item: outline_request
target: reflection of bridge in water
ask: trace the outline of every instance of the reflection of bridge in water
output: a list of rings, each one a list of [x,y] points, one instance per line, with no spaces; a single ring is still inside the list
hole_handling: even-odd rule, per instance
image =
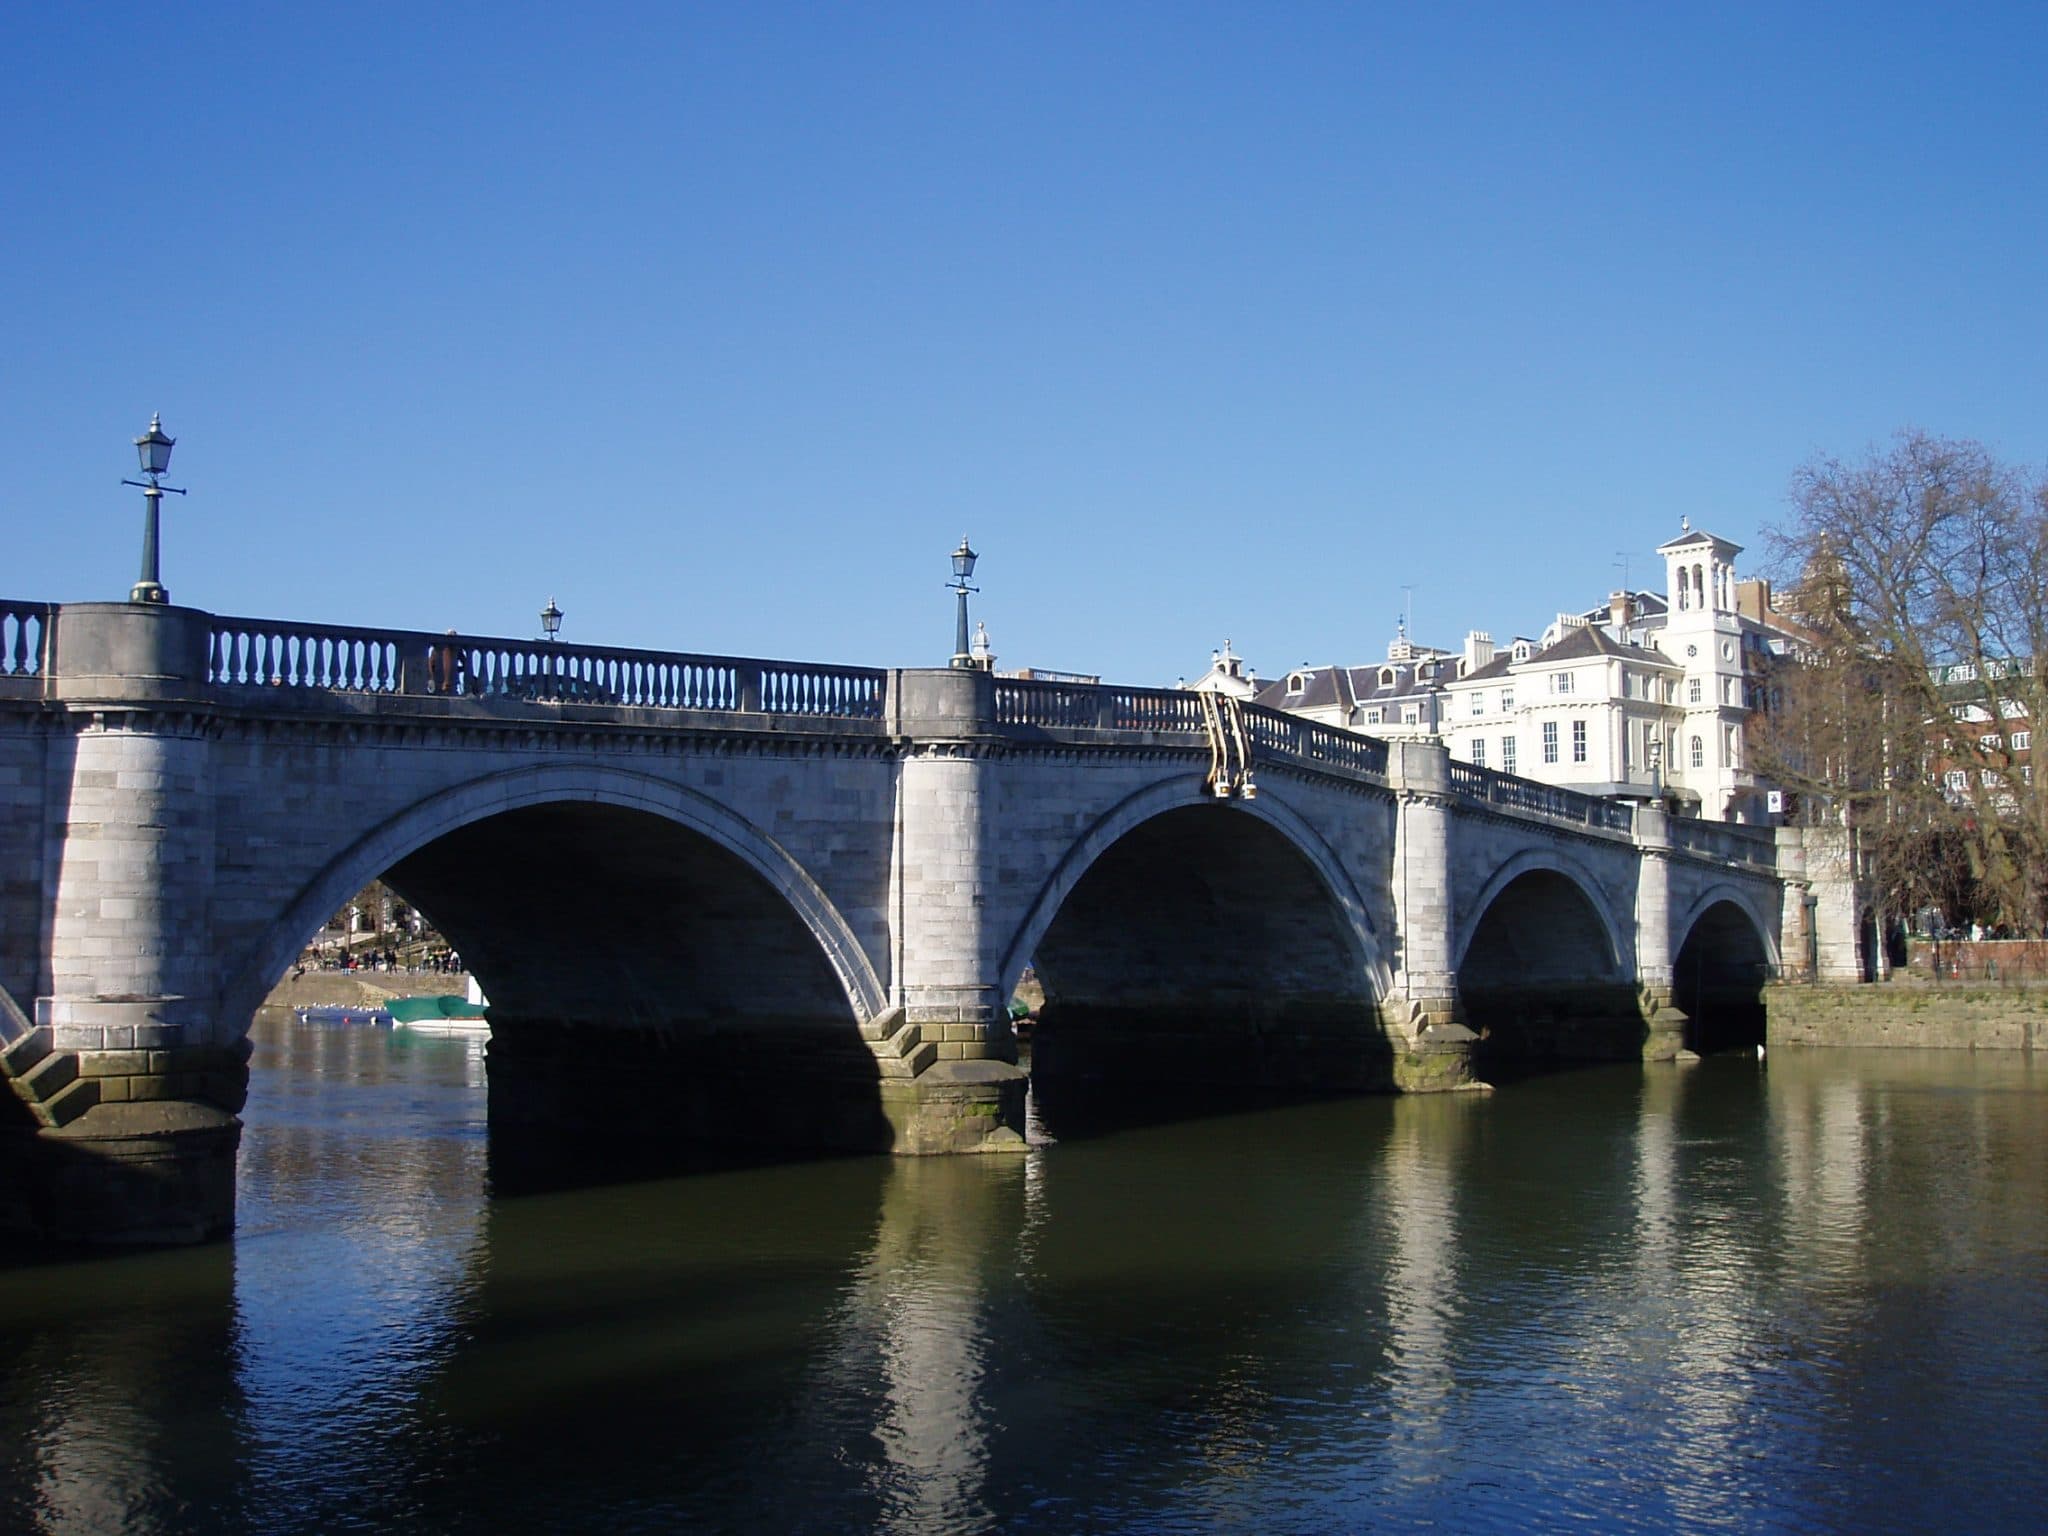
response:
[[[1048,1000],[1034,1045],[1037,1071],[1138,1097],[1200,1085],[1334,1091],[1460,1087],[1487,1056],[1668,1058],[1721,1013],[1754,1025],[1762,977],[1804,946],[1798,845],[1764,830],[1684,821],[1451,762],[1436,744],[1386,742],[1254,707],[1237,711],[1221,750],[1197,693],[999,679],[977,670],[878,670],[229,619],[160,604],[0,605],[0,851],[10,872],[0,907],[0,1013],[27,1177],[9,1220],[86,1235],[200,1236],[227,1229],[249,1016],[329,912],[378,876],[435,920],[493,997],[492,1124],[576,1137],[697,1136],[771,1146],[936,1152],[1019,1146],[1024,1082],[1004,1005],[1022,967],[1035,961]]]

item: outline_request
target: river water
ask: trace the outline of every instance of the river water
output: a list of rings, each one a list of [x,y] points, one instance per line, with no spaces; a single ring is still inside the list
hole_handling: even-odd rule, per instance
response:
[[[1081,1132],[1014,1158],[829,1161],[525,1195],[493,1194],[479,1046],[268,1018],[259,1024],[232,1246],[0,1269],[0,1529],[8,1532],[671,1531],[1323,1532],[1344,1530],[2037,1531],[2048,1525],[2048,1076],[2019,1054],[1819,1053],[1565,1073],[1479,1096],[1353,1100]]]

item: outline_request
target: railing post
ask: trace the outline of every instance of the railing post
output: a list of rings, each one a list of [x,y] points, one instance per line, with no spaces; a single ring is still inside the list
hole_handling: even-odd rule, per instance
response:
[[[738,694],[737,709],[743,713],[762,713],[764,688],[763,676],[765,668],[758,663],[741,663],[736,670],[738,678]]]

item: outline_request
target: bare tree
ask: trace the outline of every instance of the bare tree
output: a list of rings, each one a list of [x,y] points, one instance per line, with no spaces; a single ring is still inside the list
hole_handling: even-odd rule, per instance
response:
[[[1787,525],[1766,535],[1774,562],[1794,583],[1786,602],[1810,632],[1802,657],[1773,680],[1770,714],[1758,736],[1760,769],[1857,826],[1888,906],[1907,912],[1931,901],[1950,913],[2037,931],[2048,914],[2048,786],[2034,785],[2030,732],[2048,706],[2048,482],[2001,464],[1981,445],[1914,432],[1856,464],[1820,458],[1797,471]]]

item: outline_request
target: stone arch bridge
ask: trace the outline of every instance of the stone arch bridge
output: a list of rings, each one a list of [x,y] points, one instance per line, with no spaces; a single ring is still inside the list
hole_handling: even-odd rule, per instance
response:
[[[0,1034],[12,1094],[0,1098],[10,1162],[0,1220],[84,1237],[192,1238],[227,1230],[251,1013],[334,909],[378,876],[427,913],[461,950],[492,996],[491,1122],[594,1137],[632,1130],[791,1145],[933,1153],[1019,1145],[1024,1084],[1005,1004],[1024,966],[1035,963],[1048,997],[1034,1045],[1036,1071],[1162,1095],[1199,1083],[1340,1091],[1440,1089],[1470,1083],[1492,1055],[1669,1058],[1723,1001],[1749,1010],[1782,956],[1806,954],[1796,850],[1766,830],[1684,821],[1452,762],[1433,744],[1391,743],[1247,706],[1218,738],[1196,693],[1001,679],[976,670],[886,671],[224,618],[163,604],[0,604]]]

